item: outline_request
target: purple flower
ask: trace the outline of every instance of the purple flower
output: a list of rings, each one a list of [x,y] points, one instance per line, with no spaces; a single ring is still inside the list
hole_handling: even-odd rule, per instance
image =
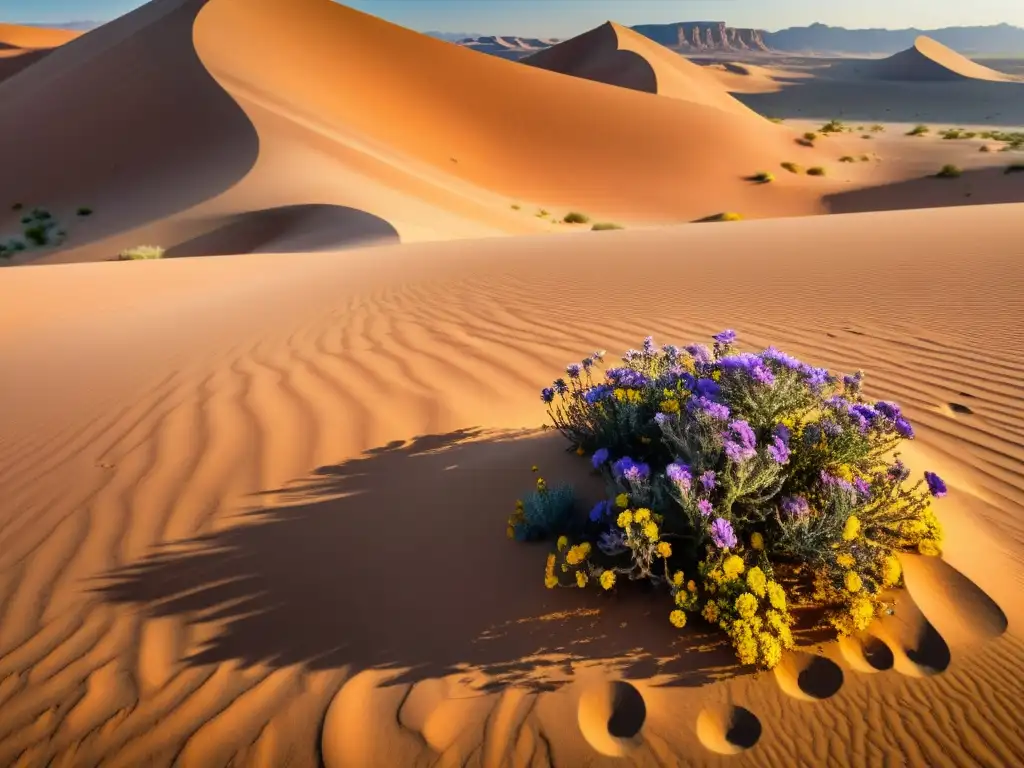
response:
[[[629,457],[622,457],[613,463],[611,468],[613,475],[618,478],[623,476],[628,469],[634,466],[635,462]]]
[[[872,492],[869,483],[862,478],[858,477],[853,480],[853,487],[862,498],[867,499],[871,498]]]
[[[793,357],[773,347],[770,347],[762,351],[761,356],[763,360],[775,362],[785,368],[792,370],[799,370],[804,367],[800,361]]]
[[[692,388],[698,396],[713,400],[720,394],[721,388],[717,382],[709,378],[696,379]]]
[[[594,363],[593,359],[589,357],[582,359],[582,366],[584,370],[589,372],[592,367]]]
[[[567,384],[563,379],[560,378],[554,381],[554,387],[555,391],[559,394],[563,394],[567,392],[569,388]]]
[[[736,420],[729,423],[728,430],[722,434],[725,452],[728,458],[734,462],[741,463],[754,457],[756,453],[756,438],[750,425],[745,420]]]
[[[849,393],[854,395],[859,393],[864,376],[863,371],[858,371],[852,375],[847,375],[843,377],[844,388]]]
[[[701,484],[705,490],[709,491],[713,490],[716,484],[716,475],[714,471],[708,470],[701,474],[699,479]]]
[[[650,466],[644,463],[635,463],[623,472],[623,477],[630,482],[636,482],[646,480],[650,475]]]
[[[693,478],[690,467],[684,464],[676,463],[671,463],[666,468],[666,475],[670,481],[679,486],[682,490],[687,491],[690,489]]]
[[[792,518],[801,518],[806,516],[810,513],[810,508],[807,500],[802,496],[788,496],[782,498],[780,506],[783,513]]]
[[[832,419],[822,419],[820,425],[827,436],[836,437],[842,434],[842,426]]]
[[[706,499],[702,499],[697,502],[697,507],[700,514],[705,518],[709,517],[713,512],[713,507],[710,501]]]
[[[600,384],[593,387],[586,391],[583,397],[586,402],[590,404],[593,404],[612,395],[614,390],[609,386],[604,384]]]
[[[594,352],[591,356],[594,360],[598,361],[602,361],[605,355],[605,350],[600,350]]]
[[[773,433],[774,435],[782,440],[788,447],[791,437],[791,431],[787,425],[780,423],[775,426]]]
[[[742,353],[723,357],[719,362],[723,369],[729,371],[741,371],[745,373],[756,382],[768,385],[774,384],[775,376],[770,369],[759,356],[748,353]]]
[[[894,421],[902,416],[900,407],[897,404],[886,401],[879,401],[874,404],[874,409],[883,416],[889,420]]]
[[[605,500],[597,503],[593,508],[589,514],[589,519],[594,522],[598,522],[610,512],[612,508],[612,505],[610,501]]]
[[[541,390],[541,399],[544,403],[549,404],[553,401],[555,396],[555,392],[553,388],[548,387]]]
[[[850,407],[851,414],[856,414],[862,418],[868,425],[874,424],[880,417],[879,412],[870,405],[862,403],[856,403]]]
[[[768,446],[767,451],[772,460],[779,464],[784,464],[789,460],[790,452],[787,444],[781,437],[775,436],[772,444]]]
[[[905,417],[901,416],[895,420],[894,428],[898,434],[907,439],[914,439],[914,431],[912,426],[908,420]]]
[[[643,352],[647,355],[653,355],[655,348],[654,341],[652,336],[648,336],[644,338],[643,347]]]
[[[860,432],[863,434],[867,433],[870,425],[868,419],[861,413],[852,409],[849,412],[849,416]]]
[[[808,366],[805,366],[802,371],[806,384],[814,389],[819,389],[830,383],[831,377],[827,369]]]
[[[926,471],[924,476],[930,492],[934,497],[939,498],[946,496],[948,491],[947,485],[937,474]]]
[[[712,524],[710,532],[712,540],[717,547],[721,549],[729,549],[735,547],[737,543],[737,538],[730,523],[723,518],[716,518]]]
[[[820,471],[820,480],[822,484],[826,489],[830,489],[844,491],[848,493],[855,493],[854,486],[850,482],[831,474],[824,470]]]
[[[640,372],[627,367],[609,368],[605,372],[606,379],[613,385],[617,387],[636,388],[642,388],[648,385],[650,381],[647,376]]]
[[[896,459],[894,463],[889,467],[887,471],[890,477],[899,482],[905,481],[910,475],[910,471],[900,459]]]
[[[700,344],[693,344],[683,347],[685,351],[692,356],[697,363],[706,364],[710,363],[712,360],[712,354],[706,345]]]
[[[664,427],[671,422],[671,418],[668,414],[661,412],[655,413],[654,419],[655,423],[660,427]]]
[[[709,418],[721,421],[726,421],[730,415],[730,411],[728,407],[723,404],[718,403],[703,397],[696,397],[688,400],[687,405],[687,410],[694,415],[706,414]]]
[[[668,344],[662,346],[662,351],[668,360],[672,361],[677,360],[680,355],[681,351],[678,346]]]
[[[595,469],[600,467],[608,461],[609,455],[608,449],[600,448],[592,455],[592,464]]]
[[[570,379],[578,379],[580,375],[581,371],[581,365],[575,363],[569,364],[566,368],[566,372]]]
[[[736,331],[728,329],[717,334],[712,337],[717,343],[724,345],[732,344],[736,340],[737,336]]]

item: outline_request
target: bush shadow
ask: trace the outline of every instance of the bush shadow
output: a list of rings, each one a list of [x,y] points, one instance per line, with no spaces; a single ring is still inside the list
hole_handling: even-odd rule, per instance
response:
[[[514,685],[549,691],[571,680],[574,666],[598,662],[622,678],[657,678],[657,684],[699,686],[740,672],[724,636],[707,626],[675,630],[666,619],[672,605],[666,594],[628,583],[614,595],[591,590],[545,589],[542,574],[550,544],[521,544],[507,540],[504,521],[516,498],[535,483],[530,464],[538,463],[550,483],[573,482],[582,509],[602,496],[603,485],[584,459],[565,451],[565,442],[555,431],[499,434],[464,430],[389,444],[337,465],[324,467],[289,487],[259,494],[255,508],[242,514],[234,526],[186,541],[170,543],[139,562],[106,575],[97,590],[107,602],[134,604],[148,616],[177,616],[192,624],[212,623],[211,638],[183,660],[197,666],[238,660],[241,664],[304,665],[310,668],[394,669],[393,685],[460,673],[472,675],[480,688],[491,690]]]

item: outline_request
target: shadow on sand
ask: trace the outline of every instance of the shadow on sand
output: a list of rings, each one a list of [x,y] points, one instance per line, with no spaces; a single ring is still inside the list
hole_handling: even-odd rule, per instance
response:
[[[214,622],[214,637],[184,661],[197,666],[234,660],[283,666],[302,663],[312,668],[394,669],[393,685],[464,672],[481,674],[485,690],[517,685],[548,691],[568,681],[574,664],[600,660],[622,678],[660,677],[664,685],[698,686],[740,672],[722,635],[704,626],[678,631],[668,623],[669,597],[628,584],[614,596],[589,590],[547,590],[543,585],[543,565],[550,546],[515,543],[505,537],[505,519],[515,499],[534,484],[530,464],[537,463],[551,484],[573,480],[582,506],[600,497],[604,486],[585,460],[567,452],[558,433],[494,434],[466,430],[390,444],[338,465],[319,468],[310,478],[281,490],[260,494],[264,508],[245,513],[235,526],[185,542],[175,542],[140,562],[108,575],[98,590],[110,602],[134,604],[151,616],[177,615],[192,623]]]

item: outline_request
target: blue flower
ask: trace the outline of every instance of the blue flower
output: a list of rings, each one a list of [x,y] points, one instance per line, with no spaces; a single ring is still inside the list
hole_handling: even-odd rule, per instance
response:
[[[609,453],[606,448],[600,448],[592,455],[592,464],[595,469],[598,468],[608,461]]]
[[[572,363],[574,364],[569,364],[566,368],[566,372],[571,379],[578,379],[580,375],[581,371],[581,366],[578,364]]]
[[[924,476],[930,492],[934,497],[939,498],[946,496],[948,491],[947,485],[937,474],[926,471]]]
[[[792,370],[800,370],[804,364],[797,359],[773,347],[769,347],[761,352],[761,356],[763,360],[775,362],[785,368]]]
[[[721,393],[721,387],[717,382],[709,378],[696,379],[692,388],[698,396],[713,400]]]
[[[708,470],[701,474],[700,481],[705,490],[709,491],[713,490],[716,484],[716,475],[714,471]]]
[[[730,410],[726,405],[715,402],[704,397],[690,398],[687,402],[687,411],[696,416],[703,414],[712,419],[722,421],[726,421],[730,416]]]
[[[613,393],[613,389],[607,385],[601,384],[591,388],[584,393],[584,400],[589,404],[593,404],[612,395]]]
[[[549,404],[553,402],[555,396],[555,392],[553,388],[548,387],[541,390],[541,399],[544,403]]]
[[[562,379],[560,378],[554,381],[554,388],[557,393],[562,394],[566,393],[569,389],[567,383]]]
[[[612,508],[612,505],[610,501],[605,500],[597,503],[593,508],[589,514],[589,519],[594,522],[598,522],[610,512]]]
[[[717,334],[712,337],[717,343],[724,345],[732,344],[736,340],[737,336],[736,331],[728,329]]]
[[[915,434],[912,426],[908,420],[905,417],[901,416],[895,420],[895,428],[898,434],[907,439],[913,439]]]
[[[894,421],[902,416],[901,409],[897,404],[886,401],[878,401],[873,405],[876,411],[889,420]]]

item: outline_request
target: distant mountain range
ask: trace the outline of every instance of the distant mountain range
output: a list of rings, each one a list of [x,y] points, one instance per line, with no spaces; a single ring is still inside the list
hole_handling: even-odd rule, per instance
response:
[[[665,46],[684,54],[740,52],[875,55],[890,55],[911,47],[918,36],[925,35],[965,55],[978,56],[1008,56],[1024,54],[1024,29],[1006,24],[976,27],[953,27],[929,30],[913,29],[896,30],[876,29],[852,30],[820,24],[790,28],[774,32],[745,28],[730,27],[724,22],[705,22],[636,25],[631,29]],[[559,41],[547,38],[526,38],[514,36],[453,35],[442,38],[476,50],[509,59],[523,58]],[[444,33],[426,33],[439,38]]]
[[[25,25],[36,27],[80,31],[87,31],[102,25],[105,22],[95,21],[70,21],[61,23],[35,23]]]

